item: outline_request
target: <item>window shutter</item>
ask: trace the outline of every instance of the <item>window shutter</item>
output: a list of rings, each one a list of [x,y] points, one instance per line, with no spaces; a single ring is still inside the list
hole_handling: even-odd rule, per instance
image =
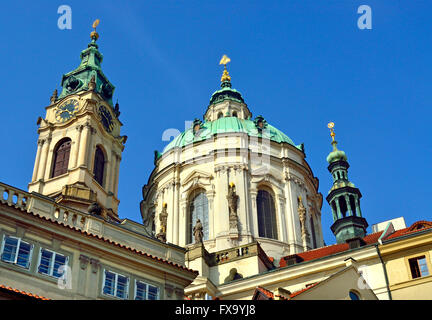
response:
[[[68,168],[71,144],[71,140],[68,138],[66,140],[59,144],[54,153],[54,163],[52,177],[54,177],[58,176],[67,172]]]
[[[94,161],[94,178],[102,187],[103,185],[105,159],[104,154],[100,147],[97,147],[96,149]]]

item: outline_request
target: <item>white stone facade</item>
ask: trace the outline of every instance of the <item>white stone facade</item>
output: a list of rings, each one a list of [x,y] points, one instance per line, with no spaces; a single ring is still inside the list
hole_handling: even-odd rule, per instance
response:
[[[113,115],[113,128],[110,133],[106,131],[101,122],[98,110],[102,105],[107,109],[112,109],[99,95],[91,91],[82,91],[76,94],[65,97],[46,107],[46,117],[38,121],[39,126],[38,131],[39,139],[32,180],[29,184],[29,192],[34,191],[52,197],[62,195],[63,186],[79,185],[84,188],[79,190],[73,195],[88,201],[77,202],[67,204],[82,210],[86,211],[90,202],[96,201],[106,209],[111,209],[117,215],[119,201],[117,197],[118,187],[119,171],[124,138],[120,136],[121,122]],[[67,173],[55,177],[51,175],[54,164],[54,154],[56,147],[64,138],[71,138],[71,148]],[[79,104],[78,109],[68,121],[61,122],[55,117],[59,106],[71,99],[77,100]],[[94,179],[93,168],[96,147],[102,148],[105,158],[104,174],[102,186]],[[94,199],[90,199],[88,194],[85,194],[85,189],[95,195]]]
[[[191,238],[190,209],[191,194],[198,189],[204,191],[208,200],[208,224],[209,238],[203,242],[208,252],[215,252],[247,244],[257,240],[268,256],[277,260],[283,256],[300,252],[314,247],[311,235],[312,229],[310,224],[313,220],[316,248],[323,245],[321,222],[322,195],[318,191],[318,183],[305,159],[304,153],[294,146],[287,143],[278,143],[269,139],[251,136],[244,132],[228,132],[215,134],[209,139],[166,150],[158,160],[147,185],[143,189],[143,200],[141,204],[141,210],[144,222],[150,231],[152,219],[155,224],[155,234],[161,230],[159,215],[164,204],[168,213],[166,232],[166,241],[181,246],[188,246]],[[259,237],[256,200],[259,189],[269,191],[274,201],[277,227],[277,239]],[[209,107],[205,116],[208,121],[217,121],[217,113],[226,115],[235,110],[239,118],[250,117],[250,112],[245,104],[224,101],[218,105]],[[238,234],[233,233],[229,224],[229,210],[227,198],[230,183],[234,185],[239,198],[237,207],[238,225]],[[298,200],[300,196],[306,209],[306,222],[305,229],[308,236],[303,236],[298,211]]]

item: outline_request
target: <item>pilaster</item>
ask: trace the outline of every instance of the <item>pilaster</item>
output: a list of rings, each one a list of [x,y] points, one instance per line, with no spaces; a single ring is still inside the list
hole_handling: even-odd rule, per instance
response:
[[[40,169],[40,162],[43,145],[45,141],[46,140],[40,139],[39,139],[37,143],[38,143],[36,158],[34,168],[32,177],[32,181],[36,181],[36,180],[38,176],[38,172]]]

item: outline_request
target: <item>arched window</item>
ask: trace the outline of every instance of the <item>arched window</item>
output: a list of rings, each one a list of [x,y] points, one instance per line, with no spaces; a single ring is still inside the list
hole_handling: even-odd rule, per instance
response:
[[[103,185],[104,174],[105,164],[105,157],[104,153],[100,147],[98,146],[96,149],[94,161],[93,174],[94,172],[94,178],[102,187]]]
[[[339,198],[338,196],[339,206],[343,219],[344,218],[347,216],[348,207],[348,204],[347,204],[344,196],[340,196]]]
[[[67,172],[68,168],[69,159],[71,146],[71,139],[69,138],[65,138],[58,143],[54,150],[53,167],[51,178],[61,175]]]
[[[353,216],[357,216],[355,201],[355,199],[353,195],[350,195],[349,198],[350,205]]]
[[[198,219],[199,219],[203,227],[203,240],[208,240],[209,238],[208,210],[208,200],[204,190],[200,189],[192,192],[190,196],[189,207],[189,225],[188,229],[189,233],[189,243],[193,243],[195,241],[193,233],[193,229]]]
[[[221,112],[219,112],[217,116],[218,120],[219,119],[223,117],[223,113]]]
[[[272,195],[268,192],[264,190],[258,190],[257,201],[258,226],[259,236],[268,238],[277,239],[278,237],[277,232],[276,215],[274,201]]]
[[[238,116],[236,111],[235,110],[232,114],[233,117],[237,117]]]

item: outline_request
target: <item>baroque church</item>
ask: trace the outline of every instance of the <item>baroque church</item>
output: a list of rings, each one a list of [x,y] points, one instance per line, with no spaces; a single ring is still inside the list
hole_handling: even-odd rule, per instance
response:
[[[102,72],[102,56],[98,45],[97,20],[94,24],[90,43],[80,54],[81,63],[76,69],[62,76],[60,92],[53,93],[44,118],[38,118],[38,142],[33,173],[27,192],[0,182],[0,299],[124,299],[147,300],[161,299],[282,300],[315,299],[431,299],[432,222],[420,220],[407,228],[402,217],[372,225],[372,234],[367,233],[368,223],[361,209],[361,192],[348,178],[348,156],[338,148],[333,123],[329,123],[330,141],[327,163],[332,186],[325,198],[331,209],[335,245],[324,245],[321,222],[323,197],[318,188],[318,180],[307,162],[303,144],[298,145],[261,115],[255,116],[248,107],[244,96],[234,88],[227,67],[230,60],[225,54],[220,61],[223,68],[219,89],[213,93],[201,119],[195,119],[191,127],[176,137],[160,152],[154,152],[154,168],[142,190],[141,212],[142,223],[122,218],[119,212],[118,186],[120,164],[127,137],[122,135],[119,105],[113,103],[114,86]]]

